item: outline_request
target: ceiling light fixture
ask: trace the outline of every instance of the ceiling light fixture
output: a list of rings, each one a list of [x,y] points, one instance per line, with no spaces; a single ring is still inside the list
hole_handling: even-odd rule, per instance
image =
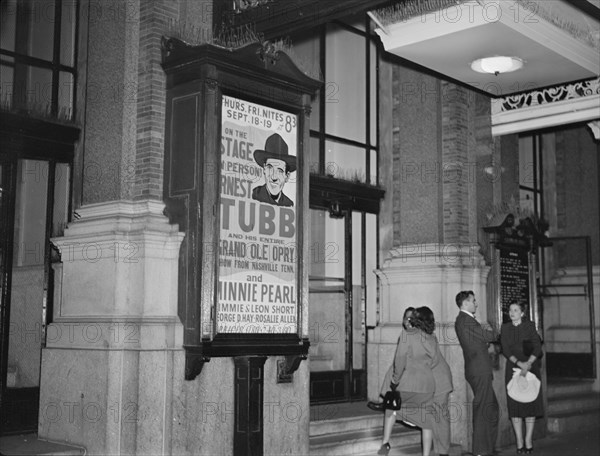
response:
[[[506,73],[518,70],[523,67],[523,60],[517,57],[499,56],[495,56],[493,57],[488,57],[477,59],[471,63],[471,67],[475,72],[493,74],[497,75],[501,73]]]

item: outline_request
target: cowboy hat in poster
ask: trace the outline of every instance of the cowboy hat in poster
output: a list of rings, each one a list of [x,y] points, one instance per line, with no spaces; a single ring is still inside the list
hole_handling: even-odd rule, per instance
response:
[[[219,271],[217,315],[217,333],[297,333],[297,286],[296,263],[297,254],[296,229],[297,115],[227,96],[222,97],[222,134],[221,153]]]

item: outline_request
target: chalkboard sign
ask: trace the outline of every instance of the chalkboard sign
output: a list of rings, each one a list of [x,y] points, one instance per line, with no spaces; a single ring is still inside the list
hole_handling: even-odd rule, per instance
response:
[[[508,312],[510,304],[518,302],[529,305],[530,294],[529,287],[529,277],[528,256],[527,251],[518,249],[513,250],[505,249],[500,249],[500,299],[503,323],[509,322]]]

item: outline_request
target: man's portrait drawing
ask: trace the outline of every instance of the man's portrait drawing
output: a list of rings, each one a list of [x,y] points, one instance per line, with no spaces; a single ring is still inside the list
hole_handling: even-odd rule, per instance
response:
[[[296,157],[289,154],[288,145],[279,134],[273,134],[266,139],[264,149],[256,149],[253,154],[256,162],[263,170],[264,184],[256,187],[252,191],[252,199],[269,204],[280,206],[292,207],[294,203],[290,198],[283,193],[284,186],[288,181],[291,173],[296,171]]]

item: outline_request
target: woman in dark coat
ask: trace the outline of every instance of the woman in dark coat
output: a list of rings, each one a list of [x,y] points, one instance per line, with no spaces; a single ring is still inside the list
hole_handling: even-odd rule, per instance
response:
[[[389,389],[393,372],[393,362],[384,377],[380,390],[380,395],[379,395],[382,400],[385,398],[385,394]],[[412,317],[412,314],[415,309],[414,307],[409,307],[405,309],[403,316],[403,321],[402,326],[404,330],[412,327],[410,321]],[[384,402],[378,402],[370,401],[366,404],[369,408],[375,411],[384,411]]]
[[[393,424],[397,419],[421,428],[423,456],[429,456],[432,447],[433,437],[434,419],[429,411],[434,406],[432,401],[435,390],[435,380],[432,371],[432,367],[438,364],[438,342],[434,334],[435,324],[434,319],[423,318],[426,312],[418,312],[423,309],[429,310],[429,314],[433,315],[428,308],[423,307],[415,310],[411,319],[412,327],[402,331],[398,343],[394,360],[392,379],[390,386],[392,390],[399,389],[402,403],[399,411],[386,410],[384,425],[384,433],[379,455],[387,455],[390,450],[389,441]]]
[[[541,380],[541,364],[540,359],[542,355],[541,341],[533,322],[523,319],[526,309],[526,305],[519,303],[514,303],[509,306],[510,322],[502,325],[501,334],[502,353],[507,359],[505,371],[505,383],[509,383],[513,376],[513,368],[521,369],[521,375],[525,376],[529,371]],[[533,449],[533,434],[536,417],[540,417],[544,415],[543,402],[543,396],[541,391],[533,402],[521,403],[514,400],[507,395],[508,414],[512,422],[517,443],[517,453],[531,453]],[[523,418],[525,419],[525,439],[523,440],[522,426]]]

